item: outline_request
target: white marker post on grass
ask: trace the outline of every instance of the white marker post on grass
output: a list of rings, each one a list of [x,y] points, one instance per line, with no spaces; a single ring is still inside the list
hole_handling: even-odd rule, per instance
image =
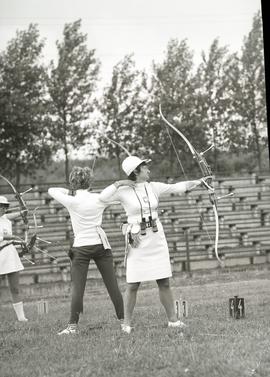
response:
[[[37,305],[38,315],[47,314],[48,312],[48,301],[42,300],[38,302],[37,301]]]
[[[244,298],[239,298],[238,296],[234,296],[234,298],[230,298],[229,301],[229,310],[230,316],[236,319],[244,318],[245,316],[245,307]]]
[[[178,319],[185,317],[185,318],[188,317],[188,304],[186,300],[178,299],[180,300],[175,300],[175,310],[177,318]]]

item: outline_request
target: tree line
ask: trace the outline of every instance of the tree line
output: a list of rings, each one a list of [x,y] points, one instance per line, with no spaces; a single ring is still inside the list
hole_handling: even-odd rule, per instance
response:
[[[13,178],[18,186],[21,177],[33,174],[37,169],[49,167],[59,150],[64,157],[66,180],[70,169],[70,153],[85,146],[87,151],[86,159],[96,155],[109,160],[116,159],[119,169],[124,151],[103,137],[102,133],[126,147],[131,153],[155,159],[167,175],[178,175],[176,153],[188,172],[196,169],[189,150],[183,141],[168,131],[159,115],[159,104],[168,120],[184,134],[198,151],[205,151],[211,145],[215,145],[206,155],[216,172],[226,169],[229,174],[254,169],[262,171],[266,163],[264,153],[267,147],[266,109],[265,90],[263,41],[261,13],[254,14],[251,31],[244,37],[241,52],[231,52],[227,46],[221,46],[218,38],[212,42],[208,51],[202,52],[200,64],[195,68],[192,53],[187,40],[169,39],[162,63],[153,62],[151,72],[137,69],[133,54],[128,54],[113,68],[110,83],[100,90],[99,85],[101,63],[95,50],[87,47],[87,35],[81,31],[81,20],[65,24],[61,41],[56,41],[57,51],[57,60],[46,64],[42,55],[45,42],[41,37],[37,25],[31,23],[27,30],[17,31],[15,37],[9,41],[5,50],[0,53],[0,163],[1,173]]]

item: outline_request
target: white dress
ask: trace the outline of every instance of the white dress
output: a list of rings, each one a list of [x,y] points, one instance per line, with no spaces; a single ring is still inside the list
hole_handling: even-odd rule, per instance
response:
[[[168,184],[156,182],[146,183],[137,183],[135,189],[125,186],[120,187],[117,191],[115,185],[107,186],[100,195],[100,198],[105,201],[108,200],[119,201],[123,206],[128,217],[128,224],[139,224],[143,216],[147,221],[150,215],[157,221],[158,232],[153,232],[152,227],[146,228],[146,235],[140,235],[140,242],[138,247],[132,247],[129,243],[126,264],[126,279],[128,283],[148,281],[171,277],[172,275],[168,246],[162,225],[158,218],[158,201],[160,196],[171,193],[182,194],[186,191],[187,187],[185,182],[173,184]]]
[[[20,258],[16,249],[12,244],[2,248],[1,247],[10,242],[5,240],[0,242],[0,275],[7,274],[23,270],[25,268],[21,262]],[[12,225],[10,220],[4,215],[0,217],[0,236],[8,235],[12,235]]]

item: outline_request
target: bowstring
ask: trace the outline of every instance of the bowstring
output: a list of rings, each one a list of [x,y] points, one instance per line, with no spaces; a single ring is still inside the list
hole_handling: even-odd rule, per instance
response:
[[[166,130],[172,146],[173,146],[173,148],[177,158],[177,160],[182,170],[182,172],[186,179],[186,175],[182,164],[178,153],[176,148],[172,140],[172,138],[170,134],[170,132],[166,123],[165,124]]]

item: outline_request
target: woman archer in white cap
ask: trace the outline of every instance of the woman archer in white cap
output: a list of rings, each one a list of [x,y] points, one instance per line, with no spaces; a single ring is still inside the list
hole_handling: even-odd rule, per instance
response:
[[[160,300],[165,309],[168,320],[168,326],[182,328],[186,326],[183,322],[179,321],[176,316],[173,296],[171,291],[169,279],[172,275],[168,247],[162,225],[158,217],[158,203],[160,196],[171,193],[182,194],[194,188],[202,183],[200,180],[181,182],[173,184],[169,184],[157,182],[148,182],[150,172],[148,166],[149,160],[142,160],[135,156],[129,156],[122,162],[122,168],[129,179],[117,181],[103,190],[100,195],[100,199],[104,201],[117,201],[122,204],[128,217],[126,229],[124,230],[126,241],[126,253],[125,257],[126,265],[126,276],[127,286],[124,303],[124,309],[125,317],[122,326],[122,330],[127,333],[131,332],[131,324],[132,316],[136,302],[137,292],[141,282],[156,280],[159,290],[159,294]]]
[[[12,213],[7,213],[10,204],[5,196],[0,196],[0,275],[6,275],[8,280],[10,292],[12,297],[13,305],[18,321],[25,322],[29,320],[25,317],[23,303],[19,290],[19,272],[23,270],[24,268],[17,251],[12,242],[21,241],[18,237],[12,235],[12,225],[11,220],[15,219],[21,215],[19,211]]]

